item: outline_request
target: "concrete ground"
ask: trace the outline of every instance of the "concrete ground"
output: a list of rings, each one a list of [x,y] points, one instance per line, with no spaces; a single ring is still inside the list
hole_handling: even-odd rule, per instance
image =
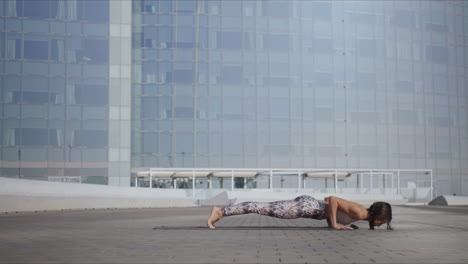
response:
[[[0,263],[464,263],[468,262],[468,207],[459,207],[395,206],[393,220],[394,231],[388,231],[383,227],[373,231],[367,230],[367,222],[356,222],[360,229],[349,231],[326,229],[326,222],[308,219],[284,220],[264,216],[252,215],[235,216],[223,219],[217,223],[218,229],[212,230],[205,228],[205,221],[210,211],[209,207],[195,208],[137,209],[65,211],[7,214],[0,215]]]

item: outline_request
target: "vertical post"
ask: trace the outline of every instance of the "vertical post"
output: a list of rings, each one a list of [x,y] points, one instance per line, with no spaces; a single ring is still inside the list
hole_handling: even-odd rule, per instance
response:
[[[212,177],[211,175],[208,179],[209,189],[212,189]]]
[[[373,172],[371,169],[370,174],[370,191],[372,194],[373,188]]]
[[[391,176],[391,187],[393,191],[394,188],[394,174],[392,171]]]
[[[176,189],[177,189],[177,178],[173,178],[173,188]]]
[[[247,189],[247,181],[246,177],[244,177],[244,181],[243,188],[246,189]]]
[[[334,179],[335,195],[337,192],[338,188],[337,184],[338,186],[338,182],[337,179],[338,181],[337,176],[337,170],[335,170]]]
[[[231,170],[231,191],[234,191],[234,170]]]
[[[195,187],[196,183],[195,178],[195,169],[192,169],[192,197],[195,197]]]
[[[138,188],[138,173],[135,178],[135,188]]]
[[[397,193],[398,195],[402,194],[400,192],[400,170],[398,170],[397,177]]]
[[[303,185],[302,183],[303,189],[306,189],[306,176],[305,175],[302,179],[303,181]]]
[[[362,194],[363,189],[362,174],[360,173],[358,174],[359,180],[360,194]]]
[[[149,177],[150,175],[150,179],[149,186],[150,184],[150,189],[153,188],[152,185],[152,173],[150,170],[150,174]]]
[[[298,193],[302,192],[301,191],[301,173],[302,172],[298,171]]]
[[[273,173],[271,169],[270,171],[270,176],[269,180],[270,178],[269,183],[270,191],[272,191],[273,187],[273,182],[272,181]]]
[[[433,198],[433,175],[432,171],[433,172],[431,168],[430,173],[430,199],[432,202]]]

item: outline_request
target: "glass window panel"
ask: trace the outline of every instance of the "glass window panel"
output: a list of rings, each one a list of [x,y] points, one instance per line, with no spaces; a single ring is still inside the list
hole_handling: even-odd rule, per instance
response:
[[[64,119],[65,115],[65,110],[64,106],[50,105],[49,106],[49,116],[48,114],[49,119]]]
[[[223,16],[234,17],[241,17],[242,15],[242,6],[243,2],[239,1],[227,1],[222,4],[222,14]]]
[[[54,33],[54,34],[65,33],[66,31],[65,26],[66,24],[62,22],[50,22],[50,31]]]
[[[430,45],[426,46],[426,59],[435,63],[448,63],[449,61],[449,51],[447,47]]]
[[[85,161],[106,161],[108,160],[107,155],[107,149],[83,149],[82,152],[82,160]]]
[[[242,153],[242,145],[243,147],[242,140],[242,136],[239,132],[238,134],[224,134],[222,138],[223,138],[223,152],[226,153]]]
[[[267,34],[263,36],[263,47],[270,50],[282,51],[286,51],[290,49],[290,44],[289,35],[283,34]]]
[[[332,8],[331,3],[327,2],[309,1],[304,1],[303,0],[301,9],[303,18],[304,17],[317,19],[324,20],[330,20],[331,18],[332,12]]]
[[[191,133],[180,132],[175,135],[176,137],[176,153],[184,153],[186,154],[193,153],[193,134]]]
[[[75,86],[75,103],[79,104],[98,105],[104,105],[108,104],[108,87],[104,85],[79,84]]]
[[[108,63],[109,59],[109,53],[108,40],[102,39],[85,39],[84,42],[84,46],[83,55],[81,59],[81,61],[87,62],[90,63]]]
[[[143,97],[142,99],[141,97],[142,103],[142,112],[143,110],[142,117],[145,118],[158,118],[158,101],[156,97]]]
[[[82,32],[82,28],[80,23],[74,22],[69,22],[68,24],[67,22],[67,27],[66,32],[69,34],[76,35],[80,35]]]
[[[105,36],[109,34],[108,32],[109,30],[109,25],[107,24],[94,24],[88,23],[90,24],[84,24],[84,34],[89,35]]]
[[[224,31],[222,32],[218,32],[216,36],[217,36],[216,44],[217,42],[216,48],[227,49],[242,49],[243,45],[243,34],[248,39],[248,35],[244,34],[241,33],[243,32],[233,31]]]
[[[6,104],[4,107],[4,116],[7,118],[11,117],[16,118],[20,117],[20,106],[18,105],[14,105]]]
[[[24,3],[24,15],[25,17],[34,18],[38,18],[43,19],[50,18],[50,11],[49,13],[50,7],[50,1],[46,0],[25,0]]]
[[[241,66],[223,66],[221,73],[221,76],[219,81],[222,83],[229,84],[241,84],[242,82],[242,70]]]
[[[48,71],[48,68],[46,63],[34,62],[26,62],[28,63],[23,63],[23,72],[24,74],[41,75],[47,75]]]
[[[369,39],[360,39],[358,40],[358,44],[357,51],[359,56],[370,57],[375,57],[376,55],[376,45],[375,40]]]
[[[106,107],[96,107],[88,106],[83,108],[83,118],[86,119],[107,119],[108,113],[108,111]]]
[[[149,133],[150,132],[145,132],[143,133],[142,134],[143,139],[142,143],[143,147],[143,152],[146,153],[157,153],[158,151],[158,134],[153,132]]]
[[[21,20],[15,19],[8,19],[7,17],[6,22],[6,29],[8,29],[10,31],[18,31],[18,32],[22,31]]]
[[[109,20],[109,1],[78,1],[78,3],[82,5],[82,7],[81,18],[86,21],[101,22],[108,22]]]
[[[83,147],[87,147],[100,148],[107,147],[108,143],[108,131],[100,130],[75,130],[73,134],[73,146]]]

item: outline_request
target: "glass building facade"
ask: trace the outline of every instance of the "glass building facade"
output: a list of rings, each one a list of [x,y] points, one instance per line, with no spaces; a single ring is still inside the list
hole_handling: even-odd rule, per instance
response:
[[[463,1],[307,1],[127,0],[9,0],[0,2],[0,98],[1,176],[129,186],[132,173],[152,167],[319,168],[434,168],[436,193],[468,194],[468,3]]]
[[[28,179],[66,181],[102,184],[111,184],[116,181],[110,173],[112,169],[112,139],[116,136],[112,132],[112,115],[113,97],[116,93],[112,86],[112,73],[116,64],[108,57],[114,45],[112,39],[111,7],[116,4],[111,1],[10,0],[0,2],[0,94],[1,176]]]
[[[146,0],[133,2],[132,146],[132,167],[135,171],[151,167],[316,168],[434,168],[436,193],[468,193],[467,61],[468,27],[468,5],[462,1],[169,1]]]

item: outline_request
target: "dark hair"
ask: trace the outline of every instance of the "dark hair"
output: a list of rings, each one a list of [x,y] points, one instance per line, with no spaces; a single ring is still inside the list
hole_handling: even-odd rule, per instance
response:
[[[369,213],[369,226],[371,230],[374,230],[374,226],[375,220],[378,220],[383,221],[387,223],[387,229],[389,230],[393,230],[390,224],[390,223],[392,219],[392,210],[391,205],[385,202],[376,202],[373,204],[367,209]]]

